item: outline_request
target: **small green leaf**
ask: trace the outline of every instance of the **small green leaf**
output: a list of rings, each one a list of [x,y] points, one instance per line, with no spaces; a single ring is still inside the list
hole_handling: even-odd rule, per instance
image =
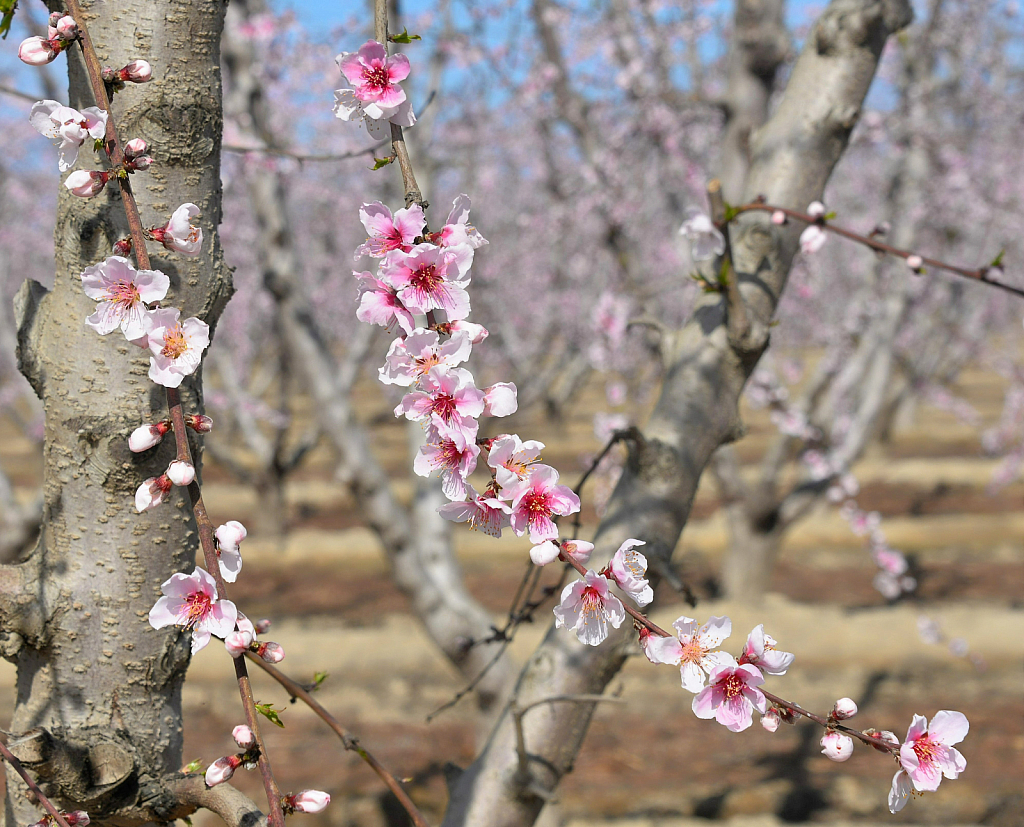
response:
[[[187,764],[182,770],[182,772],[187,774],[201,772],[203,767],[203,763],[202,760],[197,758]]]
[[[375,171],[380,169],[394,162],[397,157],[393,155],[385,158],[378,158],[374,157],[375,164],[371,169]]]
[[[321,686],[328,676],[328,672],[318,672],[320,671],[314,673],[314,682],[311,691],[315,691]]]
[[[94,150],[97,151],[104,149],[104,138],[98,138],[94,140]]]
[[[1005,253],[1005,249],[1002,249],[989,265],[991,267],[1002,267],[1002,263],[1004,258]]]
[[[9,33],[14,14],[16,9],[18,0],[0,0],[0,11],[4,16],[0,20],[0,37],[5,40]]]
[[[279,727],[284,728],[284,725],[279,716],[279,711],[274,709],[272,704],[255,703],[256,711],[264,716],[272,723]]]
[[[407,28],[404,28],[402,33],[398,35],[391,35],[389,38],[393,43],[408,44],[415,40],[421,40],[422,38],[418,35],[409,35]]]
[[[191,818],[186,816],[187,817],[182,817],[181,819],[187,826],[188,827],[192,827],[193,822]]]
[[[727,203],[725,204],[724,221],[727,223],[731,221],[735,218],[738,213],[736,208]]]
[[[831,220],[837,217],[837,212],[833,211],[830,211],[823,216],[824,220]]]

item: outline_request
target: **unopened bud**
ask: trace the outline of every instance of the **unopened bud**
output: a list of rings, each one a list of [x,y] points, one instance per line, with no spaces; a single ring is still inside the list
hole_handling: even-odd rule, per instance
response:
[[[246,751],[256,745],[256,739],[252,730],[246,725],[238,725],[232,731],[232,736],[238,746]]]
[[[135,60],[116,72],[117,79],[124,82],[144,83],[152,79],[152,69],[150,64],[144,60]]]
[[[249,650],[254,641],[254,635],[248,631],[234,631],[225,636],[224,641],[226,649],[233,658],[239,657]]]
[[[87,827],[90,823],[90,818],[87,812],[82,810],[64,814],[64,818],[70,827]]]
[[[190,484],[194,481],[196,475],[194,466],[191,463],[180,460],[174,460],[167,468],[166,475],[173,484],[180,486],[186,486]]]
[[[198,433],[208,433],[212,431],[213,427],[213,421],[210,416],[190,414],[185,417],[186,426],[192,429]]]
[[[773,708],[768,710],[761,718],[761,723],[764,729],[773,733],[777,731],[781,723],[781,718],[777,710]]]
[[[61,12],[53,12],[49,15],[48,22],[49,27],[56,27],[57,23],[61,18],[63,16]]]
[[[127,142],[124,146],[124,156],[128,159],[133,159],[145,154],[148,149],[148,144],[144,139],[136,138]]]
[[[895,748],[899,748],[900,744],[898,737],[891,731],[879,731],[873,728],[863,730],[863,734],[879,739],[891,747]],[[882,752],[891,752],[890,749],[872,743],[872,747]]]
[[[78,25],[72,17],[66,15],[59,18],[56,24],[53,24],[59,38],[66,41],[71,41],[76,39],[79,34],[79,29]]]
[[[172,488],[173,484],[166,474],[157,477],[149,478],[142,483],[136,491],[135,503],[138,513],[158,506],[163,501]]]
[[[255,625],[255,631],[259,634],[265,634],[270,630],[271,626],[271,621],[268,619],[262,619],[257,621]]]
[[[850,758],[852,754],[854,745],[851,737],[838,731],[830,730],[822,737],[820,743],[822,747],[821,752],[831,760],[838,762],[844,762]]]
[[[145,451],[160,443],[163,437],[170,429],[170,423],[165,421],[160,423],[143,425],[133,431],[129,438],[129,447],[132,452],[140,452]]]
[[[155,162],[151,156],[143,155],[133,159],[126,160],[125,165],[129,170],[140,171],[144,171],[151,167]]]
[[[771,215],[771,223],[779,226],[784,225],[787,221],[787,217],[785,213],[780,210],[775,210]]]
[[[132,250],[133,244],[131,237],[127,237],[117,241],[113,246],[113,254],[118,256],[127,257],[129,256]]]
[[[826,210],[821,201],[814,201],[808,206],[807,211],[808,215],[815,219],[823,217],[826,213]]]
[[[220,526],[215,530],[215,534],[219,548],[237,551],[239,545],[247,536],[247,530],[240,522],[232,520]]]
[[[256,653],[263,661],[271,664],[281,662],[285,656],[284,648],[275,642],[265,642],[257,645]]]
[[[242,763],[240,758],[236,755],[230,755],[219,759],[209,766],[205,775],[206,786],[213,787],[230,779],[236,770]]]
[[[79,197],[91,197],[99,193],[103,189],[110,177],[110,173],[105,171],[75,170],[65,180],[64,185],[71,193]]]
[[[830,716],[837,720],[845,720],[851,718],[857,714],[858,710],[857,704],[851,698],[845,697],[836,701]]]
[[[54,48],[54,43],[44,37],[34,36],[23,40],[19,47],[18,54],[19,59],[29,65],[38,66],[47,64],[53,61],[59,53],[59,49]]]
[[[305,790],[299,793],[287,795],[282,800],[282,806],[286,812],[293,811],[308,813],[317,813],[323,811],[330,802],[330,795],[326,792],[315,790]]]
[[[101,70],[101,79],[106,83],[112,83],[116,80],[117,72],[110,67],[103,67]]]
[[[920,271],[923,265],[923,260],[921,256],[917,255],[911,255],[907,257],[906,262],[907,266],[912,270],[916,272]]]

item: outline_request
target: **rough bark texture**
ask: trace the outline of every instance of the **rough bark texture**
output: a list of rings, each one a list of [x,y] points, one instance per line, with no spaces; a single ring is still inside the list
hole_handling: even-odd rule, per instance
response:
[[[17,699],[11,723],[12,748],[39,777],[45,791],[68,809],[86,809],[94,821],[133,825],[185,813],[164,777],[181,770],[181,686],[189,660],[189,635],[176,629],[153,631],[147,614],[169,575],[193,568],[196,530],[184,495],[176,489],[167,505],[141,515],[134,509],[134,492],[143,479],[162,473],[173,456],[173,440],[143,455],[130,454],[126,437],[141,423],[166,417],[164,390],[148,380],[148,356],[117,332],[103,338],[83,324],[96,305],[84,295],[79,275],[85,267],[109,257],[113,242],[127,235],[127,223],[115,183],[89,201],[72,197],[53,175],[60,194],[55,229],[56,271],[53,291],[26,282],[18,296],[19,365],[43,402],[46,418],[44,456],[44,512],[41,538],[26,563],[3,570],[0,624],[4,656],[18,665]],[[117,68],[138,57],[153,63],[154,81],[119,92],[112,107],[123,136],[146,138],[158,165],[132,178],[145,226],[163,226],[176,206],[191,201],[201,207],[205,244],[199,259],[156,252],[152,266],[170,275],[171,287],[165,303],[214,324],[231,291],[216,234],[221,214],[219,155],[221,127],[219,45],[224,5],[218,0],[89,3],[84,18],[102,63]],[[8,769],[7,824],[29,824],[40,817],[15,774]],[[68,50],[70,105],[79,108],[94,105],[79,48]],[[183,384],[187,409],[201,410],[201,380],[198,374]],[[105,160],[84,147],[77,168],[104,168]]]
[[[660,399],[643,433],[645,441],[632,453],[596,537],[595,570],[626,537],[646,540],[648,557],[667,559],[676,545],[686,521],[701,472],[717,446],[739,435],[738,396],[767,341],[767,331],[798,245],[799,227],[774,227],[762,216],[744,217],[733,230],[733,252],[753,336],[745,342],[730,344],[723,297],[706,295],[685,327],[676,336]],[[770,202],[798,209],[820,197],[829,176],[844,149],[888,35],[909,23],[913,12],[907,2],[868,0],[834,0],[812,30],[775,115],[753,138],[750,171],[745,197],[764,194]],[[534,822],[545,800],[534,790],[551,790],[572,766],[593,710],[593,703],[541,705],[524,720],[525,747],[533,758],[526,778],[519,770],[510,715],[503,715],[481,755],[454,784],[445,826],[518,827]],[[599,647],[584,647],[570,634],[552,627],[520,675],[516,695],[521,706],[555,695],[600,693],[625,659],[633,632],[625,627]]]

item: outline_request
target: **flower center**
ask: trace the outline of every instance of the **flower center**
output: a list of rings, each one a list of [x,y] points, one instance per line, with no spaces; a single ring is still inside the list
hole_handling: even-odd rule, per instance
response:
[[[160,354],[175,361],[188,350],[188,344],[181,329],[180,325],[175,325],[174,327],[166,329],[164,335],[164,346]]]
[[[115,283],[107,288],[107,294],[108,300],[127,308],[132,306],[140,301],[140,294],[138,289],[132,281],[126,281],[122,280]]]
[[[447,425],[456,412],[456,401],[451,395],[441,394],[434,399],[431,412],[436,413]]]
[[[593,586],[586,586],[583,590],[581,596],[582,608],[581,610],[582,614],[588,617],[595,617],[600,613],[603,606],[603,601],[599,592]]]
[[[645,568],[640,564],[635,551],[630,550],[622,555],[622,562],[625,568],[635,577],[642,578],[645,573]]]
[[[376,66],[374,67],[365,69],[363,73],[363,78],[366,84],[378,90],[382,90],[390,87],[390,78],[386,68],[383,66]]]
[[[522,503],[528,514],[528,521],[532,523],[550,516],[552,512],[548,497],[544,492],[536,490],[532,490],[524,496]]]
[[[701,644],[699,640],[696,636],[692,636],[688,642],[681,642],[681,662],[688,662],[699,665],[709,650]]]
[[[442,468],[448,470],[453,470],[457,469],[462,460],[463,452],[458,448],[453,440],[444,439],[439,445],[437,453],[434,458],[433,463],[436,467]]]
[[[207,615],[211,610],[211,597],[202,591],[197,591],[188,596],[179,612],[179,619],[181,624],[190,629],[195,628]]]
[[[435,265],[426,264],[419,267],[414,271],[410,279],[410,283],[416,290],[428,293],[432,293],[445,280],[437,272]]]
[[[417,373],[424,376],[431,368],[439,364],[441,360],[436,353],[432,352],[428,357],[414,357],[413,361]]]
[[[929,764],[933,762],[939,750],[940,745],[932,741],[928,735],[926,735],[914,743],[913,749],[918,759],[921,764]]]
[[[735,698],[741,694],[744,685],[742,680],[737,673],[733,673],[720,682],[721,687],[726,700],[730,700]]]

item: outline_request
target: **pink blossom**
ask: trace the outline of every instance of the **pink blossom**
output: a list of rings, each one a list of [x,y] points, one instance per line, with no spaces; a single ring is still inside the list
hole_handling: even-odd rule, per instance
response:
[[[908,801],[913,789],[910,778],[906,771],[901,769],[894,775],[890,792],[888,798],[888,808],[893,815],[903,809]]]
[[[466,484],[468,499],[464,502],[452,502],[439,507],[438,512],[442,518],[455,522],[468,522],[471,529],[479,529],[492,537],[500,537],[502,530],[510,525],[511,510],[508,504],[494,497],[479,495],[472,486]]]
[[[730,730],[736,732],[742,731],[752,725],[752,711],[756,708],[762,715],[766,713],[766,700],[763,694],[757,687],[764,682],[764,678],[756,668],[749,664],[738,665],[729,655],[723,655],[728,660],[710,673],[708,686],[702,689],[693,699],[692,708],[697,717],[704,719],[714,718]]]
[[[161,585],[163,595],[150,610],[149,621],[153,628],[158,629],[173,625],[184,627],[192,632],[192,654],[209,644],[212,634],[222,638],[234,631],[238,610],[231,601],[217,598],[216,582],[213,577],[201,568],[196,567],[192,575],[176,573]]]
[[[73,109],[53,100],[44,100],[33,103],[29,118],[31,125],[44,136],[58,142],[60,150],[58,166],[62,173],[71,168],[77,159],[79,149],[87,139],[97,140],[104,137],[107,118],[107,112],[97,107],[88,107],[80,111]]]
[[[199,366],[203,352],[210,342],[208,325],[197,318],[191,318],[179,322],[180,313],[177,308],[162,308],[151,312],[148,335],[148,342],[151,352],[149,378],[156,383],[167,387],[178,387],[186,376],[191,375]]]
[[[255,649],[255,653],[261,660],[272,664],[281,662],[285,656],[285,652],[282,646],[275,642],[258,643]]]
[[[231,583],[235,582],[242,566],[242,559],[240,554],[239,545],[248,536],[245,528],[240,522],[232,520],[218,527],[215,532],[217,543],[217,553],[221,575],[225,581]]]
[[[38,36],[33,36],[22,41],[19,47],[18,54],[19,59],[29,65],[38,66],[47,64],[53,61],[61,51],[62,45],[55,39],[48,39]]]
[[[212,418],[206,415],[198,414],[190,414],[185,417],[186,426],[198,433],[204,434],[212,432],[213,426],[213,422]]]
[[[130,450],[137,453],[145,451],[160,443],[164,435],[169,431],[171,426],[169,422],[161,422],[154,424],[142,425],[133,431],[128,440]]]
[[[608,624],[615,628],[619,627],[627,615],[621,601],[610,592],[609,581],[603,576],[588,569],[583,579],[566,585],[561,594],[560,604],[552,609],[556,619],[556,628],[572,629],[580,641],[589,645],[598,645],[608,637]]]
[[[105,171],[96,171],[76,170],[65,179],[64,186],[74,195],[80,197],[91,197],[99,193],[104,187],[110,177],[110,173]]]
[[[468,371],[458,368],[449,370],[439,366],[428,371],[422,384],[428,390],[412,392],[406,395],[395,409],[395,416],[405,415],[408,420],[421,421],[426,419],[444,435],[450,437],[453,431],[459,432],[467,443],[475,441],[478,425],[475,418],[481,415],[484,407],[483,392],[475,387],[472,376]]]
[[[436,331],[418,328],[406,337],[395,339],[390,346],[385,365],[378,370],[379,380],[384,384],[394,384],[407,387],[419,382],[430,369],[437,366],[451,368],[463,363],[469,358],[472,347],[469,337],[466,333],[457,333],[442,344]]]
[[[518,408],[517,389],[514,383],[501,382],[486,388],[484,392],[484,416],[503,417],[515,413]]]
[[[772,212],[770,219],[772,224],[780,226],[786,224],[787,220],[786,214],[782,210],[777,210]]]
[[[59,18],[53,27],[56,31],[56,36],[60,39],[66,41],[71,41],[77,38],[79,34],[79,27],[75,20],[70,16],[64,15]]]
[[[365,323],[374,324],[389,328],[394,321],[407,334],[411,334],[415,326],[413,316],[398,297],[398,291],[389,283],[379,279],[369,272],[353,273],[359,280],[359,306],[356,312],[357,319]]]
[[[135,505],[138,512],[142,513],[161,504],[174,485],[165,473],[160,476],[146,479],[137,489],[135,497]]]
[[[917,255],[911,255],[906,258],[906,263],[909,268],[915,272],[919,272],[923,265],[923,260],[921,256]]]
[[[716,228],[709,216],[699,213],[694,213],[684,222],[679,231],[679,235],[685,235],[691,243],[691,256],[694,261],[710,260],[724,253],[725,249],[725,240],[723,234]]]
[[[355,53],[342,53],[337,56],[336,61],[342,73],[351,85],[355,99],[361,103],[363,112],[371,119],[390,119],[399,114],[399,110],[407,100],[405,91],[397,84],[408,77],[411,68],[408,58],[400,54],[388,56],[386,46],[370,39]]]
[[[488,454],[487,464],[495,471],[495,478],[502,489],[510,487],[526,478],[531,468],[540,458],[540,453],[544,447],[543,443],[532,440],[524,442],[516,435],[505,434],[493,439]]]
[[[441,310],[445,312],[449,320],[465,319],[470,310],[470,303],[460,268],[460,255],[449,248],[442,248],[427,244],[417,244],[407,254],[398,250],[382,262],[381,275],[388,283],[394,285],[403,304],[414,314],[424,314],[432,310]],[[469,250],[468,246],[454,249]]]
[[[195,478],[196,473],[194,467],[191,463],[179,460],[172,461],[166,471],[166,475],[174,485],[183,486],[189,485]]]
[[[283,808],[305,813],[318,813],[325,809],[331,799],[330,795],[325,792],[314,790],[305,790],[298,793],[284,796],[282,802]]]
[[[208,787],[213,787],[228,780],[233,776],[234,772],[242,763],[242,759],[236,755],[229,755],[216,760],[207,769],[205,776],[205,782]]]
[[[422,233],[426,223],[426,218],[421,205],[415,204],[407,208],[399,209],[393,216],[390,209],[380,202],[374,202],[370,204],[363,204],[359,211],[360,220],[370,237],[355,252],[356,260],[364,255],[380,258],[395,250],[409,252],[418,236]]]
[[[91,820],[87,812],[82,810],[79,810],[64,814],[64,818],[70,827],[86,827],[90,824]]]
[[[822,748],[821,752],[832,761],[839,762],[844,762],[852,756],[854,746],[853,739],[844,733],[833,730],[828,730],[820,740],[820,744]]]
[[[127,339],[135,340],[146,335],[148,326],[145,303],[163,300],[169,287],[169,277],[162,272],[153,270],[135,270],[126,258],[111,256],[103,262],[87,267],[81,274],[84,293],[90,298],[99,301],[96,312],[86,319],[86,324],[104,336],[119,327]]]
[[[232,731],[232,737],[238,746],[243,749],[247,750],[255,746],[256,742],[255,736],[251,728],[246,725],[237,725]]]
[[[438,441],[431,441],[420,447],[413,466],[415,474],[427,477],[435,470],[441,470],[442,491],[448,499],[462,502],[466,494],[466,481],[475,468],[480,449],[474,442],[467,441],[460,431],[452,429],[447,436],[438,435]]]
[[[550,518],[554,515],[563,516],[577,512],[581,505],[577,495],[567,486],[557,484],[559,474],[554,468],[544,465],[534,465],[525,479],[515,484],[507,491],[503,491],[503,496],[511,500],[511,524],[514,532],[521,537],[528,529],[531,543],[538,544],[558,538],[557,526]]]
[[[766,731],[774,733],[778,730],[781,722],[781,718],[778,712],[775,708],[769,708],[765,714],[761,716],[761,725]]]
[[[763,624],[759,624],[751,631],[746,642],[739,663],[752,663],[765,673],[773,675],[784,675],[795,658],[794,654],[777,650],[777,643],[774,638],[764,632]]]
[[[559,543],[549,541],[532,547],[530,552],[532,561],[537,565],[542,566],[559,559],[559,555],[564,555],[566,559],[585,565],[589,560],[594,549],[594,544],[585,541],[573,540],[564,540]]]
[[[253,631],[245,630],[239,630],[228,633],[225,637],[224,641],[226,649],[233,658],[239,657],[249,650],[255,640],[255,635]]]
[[[124,144],[123,151],[125,159],[133,159],[145,154],[148,149],[148,144],[144,139],[136,138],[128,141]]]
[[[128,82],[141,83],[148,82],[152,77],[152,68],[149,62],[139,59],[134,60],[115,72],[116,78],[123,82]]]
[[[924,716],[914,715],[904,743],[901,747],[899,755],[900,764],[910,777],[916,790],[931,791],[937,789],[943,777],[955,780],[966,767],[966,758],[953,747],[967,735],[970,726],[967,718],[959,711],[939,710],[929,723]]]
[[[721,665],[735,662],[731,656],[721,651],[715,651],[731,633],[731,621],[727,616],[713,616],[700,628],[695,620],[682,616],[672,624],[677,631],[677,638],[669,637],[651,641],[648,657],[652,662],[680,665],[682,687],[695,694],[705,687],[705,674],[710,674]]]
[[[804,254],[812,254],[820,250],[827,240],[827,234],[823,228],[817,224],[813,224],[806,227],[801,234],[799,239],[801,250]]]
[[[148,237],[162,244],[166,249],[178,252],[190,257],[198,256],[201,251],[203,236],[201,228],[190,224],[190,218],[200,214],[200,210],[195,204],[185,203],[178,207],[174,212],[166,225],[162,228],[152,227],[147,231]]]
[[[463,320],[456,320],[448,323],[449,331],[452,334],[459,332],[464,332],[469,336],[471,344],[476,345],[481,343],[487,338],[489,334],[488,330],[481,325]]]
[[[807,214],[816,219],[824,217],[826,213],[826,209],[822,202],[818,201],[814,201],[807,207]]]
[[[834,705],[830,716],[838,720],[846,720],[855,716],[858,711],[858,706],[851,698],[845,697],[837,700]]]
[[[647,561],[644,555],[635,550],[636,546],[642,545],[646,543],[635,539],[627,539],[616,551],[608,565],[608,571],[617,585],[624,591],[641,607],[650,603],[653,599],[653,591],[645,576],[647,568]]]
[[[445,224],[438,232],[431,234],[431,240],[443,247],[450,247],[462,244],[467,245],[474,250],[489,243],[479,232],[476,228],[468,223],[471,204],[469,196],[461,193],[453,202],[453,207],[449,214]]]

